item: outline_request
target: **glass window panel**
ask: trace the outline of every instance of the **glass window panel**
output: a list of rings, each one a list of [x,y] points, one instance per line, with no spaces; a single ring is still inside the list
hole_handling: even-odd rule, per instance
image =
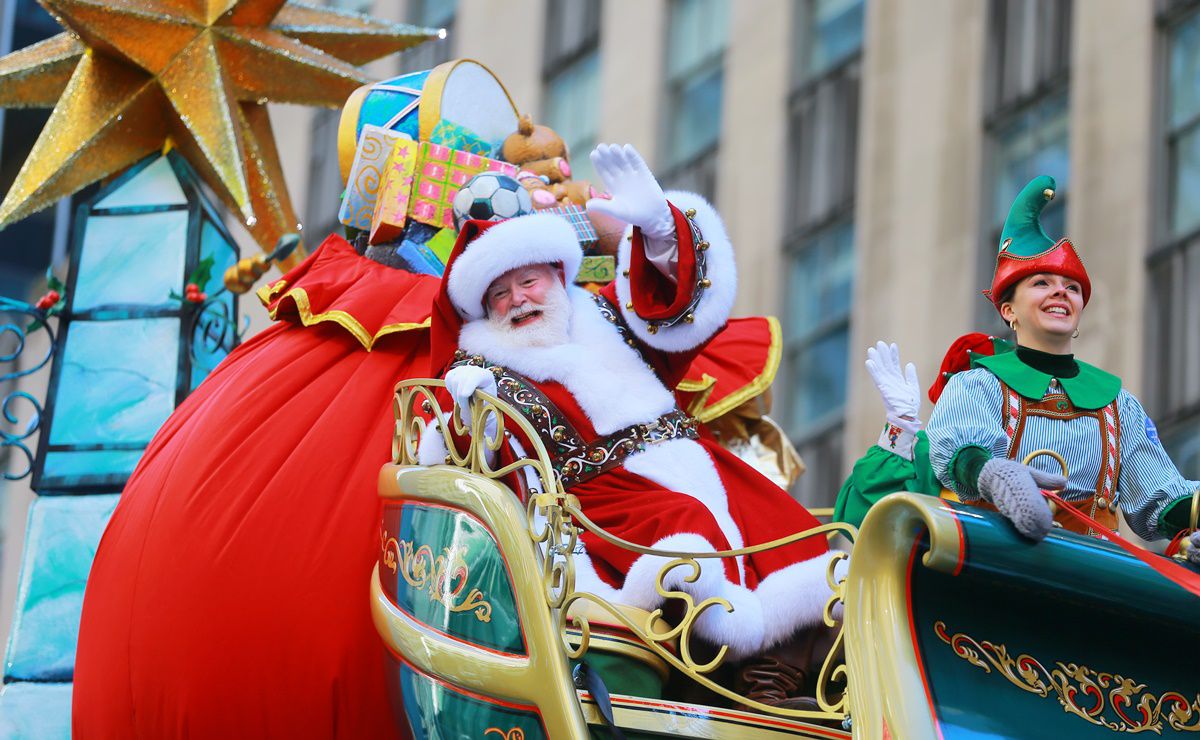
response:
[[[86,451],[55,451],[46,453],[41,484],[43,488],[52,488],[58,486],[74,485],[79,479],[114,476],[129,476],[133,471],[145,450],[88,450]]]
[[[673,103],[669,145],[670,161],[672,165],[682,164],[716,145],[720,137],[723,82],[723,69],[718,66],[713,69],[684,81],[677,90]]]
[[[1170,124],[1172,128],[1180,126],[1200,114],[1200,13],[1196,13],[1180,24],[1174,31],[1171,42],[1170,57]]]
[[[1200,128],[1193,130],[1176,141],[1173,151],[1173,167],[1171,189],[1171,232],[1173,236],[1182,236],[1200,227]]]
[[[799,435],[840,413],[846,399],[849,326],[845,324],[797,352],[791,364],[792,375],[789,387],[791,393],[790,412],[790,426],[794,434]]]
[[[444,27],[450,24],[457,10],[458,0],[417,0],[413,3],[414,9],[410,22],[418,25],[430,27]]]
[[[80,311],[111,304],[171,305],[170,292],[182,293],[183,284],[188,217],[186,210],[134,215],[108,216],[90,216],[87,220],[72,305],[74,311]]]
[[[727,41],[729,20],[729,0],[675,0],[671,4],[668,43],[668,75],[674,79],[710,59],[723,53]]]
[[[185,205],[188,201],[166,156],[162,156],[143,169],[109,195],[95,204],[94,208],[113,208],[133,206],[162,205]]]
[[[73,321],[69,328],[65,349],[59,360],[62,364],[52,422],[50,444],[146,443],[174,409],[180,324],[176,317],[99,322]]]
[[[848,316],[852,300],[853,284],[853,241],[854,231],[852,222],[844,222],[830,227],[808,241],[806,245],[800,248],[791,262],[788,292],[789,306],[786,325],[787,338],[791,342],[800,341],[824,323]]]
[[[1185,424],[1164,435],[1162,441],[1165,448],[1182,475],[1191,480],[1200,479],[1200,419],[1192,419]]]
[[[837,65],[861,50],[863,37],[864,0],[817,0],[813,5],[808,44],[807,63],[805,67],[806,76],[813,77]]]
[[[545,110],[545,123],[561,135],[567,144],[572,168],[572,179],[595,181],[596,177],[590,161],[589,155],[597,140],[597,128],[599,117],[599,52],[594,50],[556,74],[547,83]]]
[[[1065,93],[1047,99],[995,132],[995,142],[991,213],[990,217],[993,228],[1001,227],[1015,196],[1028,181],[1039,175],[1050,175],[1056,179],[1058,194],[1065,195],[1069,189],[1069,142],[1067,104],[1067,97]]]
[[[236,263],[238,255],[234,244],[230,238],[208,219],[203,218],[201,228],[201,242],[200,259],[213,258],[213,266],[209,281],[200,287],[203,291],[213,294],[223,287],[223,276],[225,271]]]

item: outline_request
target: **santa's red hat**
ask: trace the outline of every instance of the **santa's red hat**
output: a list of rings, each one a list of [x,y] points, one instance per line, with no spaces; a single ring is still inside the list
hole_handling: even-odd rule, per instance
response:
[[[446,265],[440,291],[435,301],[431,321],[431,372],[439,376],[452,360],[463,323],[485,317],[485,292],[494,280],[510,270],[534,264],[554,264],[559,266],[565,281],[575,278],[582,261],[582,251],[573,228],[564,218],[549,214],[533,214],[497,222],[471,220],[464,223]]]

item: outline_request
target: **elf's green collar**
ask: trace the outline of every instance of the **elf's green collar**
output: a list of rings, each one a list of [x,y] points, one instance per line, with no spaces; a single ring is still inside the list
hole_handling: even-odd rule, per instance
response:
[[[1072,378],[1058,378],[1059,383],[1075,407],[1087,410],[1096,410],[1111,404],[1116,398],[1121,388],[1121,379],[1089,364],[1077,361],[1080,370],[1078,375]],[[1023,397],[1032,400],[1040,400],[1044,395],[1053,376],[1035,369],[1021,361],[1016,352],[1006,352],[990,356],[981,356],[974,359],[973,365],[987,369]]]

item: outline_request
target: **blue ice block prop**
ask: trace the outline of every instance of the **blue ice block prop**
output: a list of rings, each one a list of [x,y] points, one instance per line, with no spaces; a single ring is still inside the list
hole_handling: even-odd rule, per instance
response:
[[[5,660],[5,681],[72,681],[85,583],[101,536],[118,501],[118,494],[102,495],[39,497],[31,506],[18,589],[16,607]]]

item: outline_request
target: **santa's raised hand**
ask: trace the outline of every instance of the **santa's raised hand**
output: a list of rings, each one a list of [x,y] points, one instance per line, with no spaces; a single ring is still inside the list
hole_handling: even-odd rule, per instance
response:
[[[674,235],[674,222],[663,191],[641,156],[632,145],[614,145],[600,144],[592,151],[590,158],[610,197],[590,199],[586,208],[640,228],[644,235],[652,239],[668,239]]]

